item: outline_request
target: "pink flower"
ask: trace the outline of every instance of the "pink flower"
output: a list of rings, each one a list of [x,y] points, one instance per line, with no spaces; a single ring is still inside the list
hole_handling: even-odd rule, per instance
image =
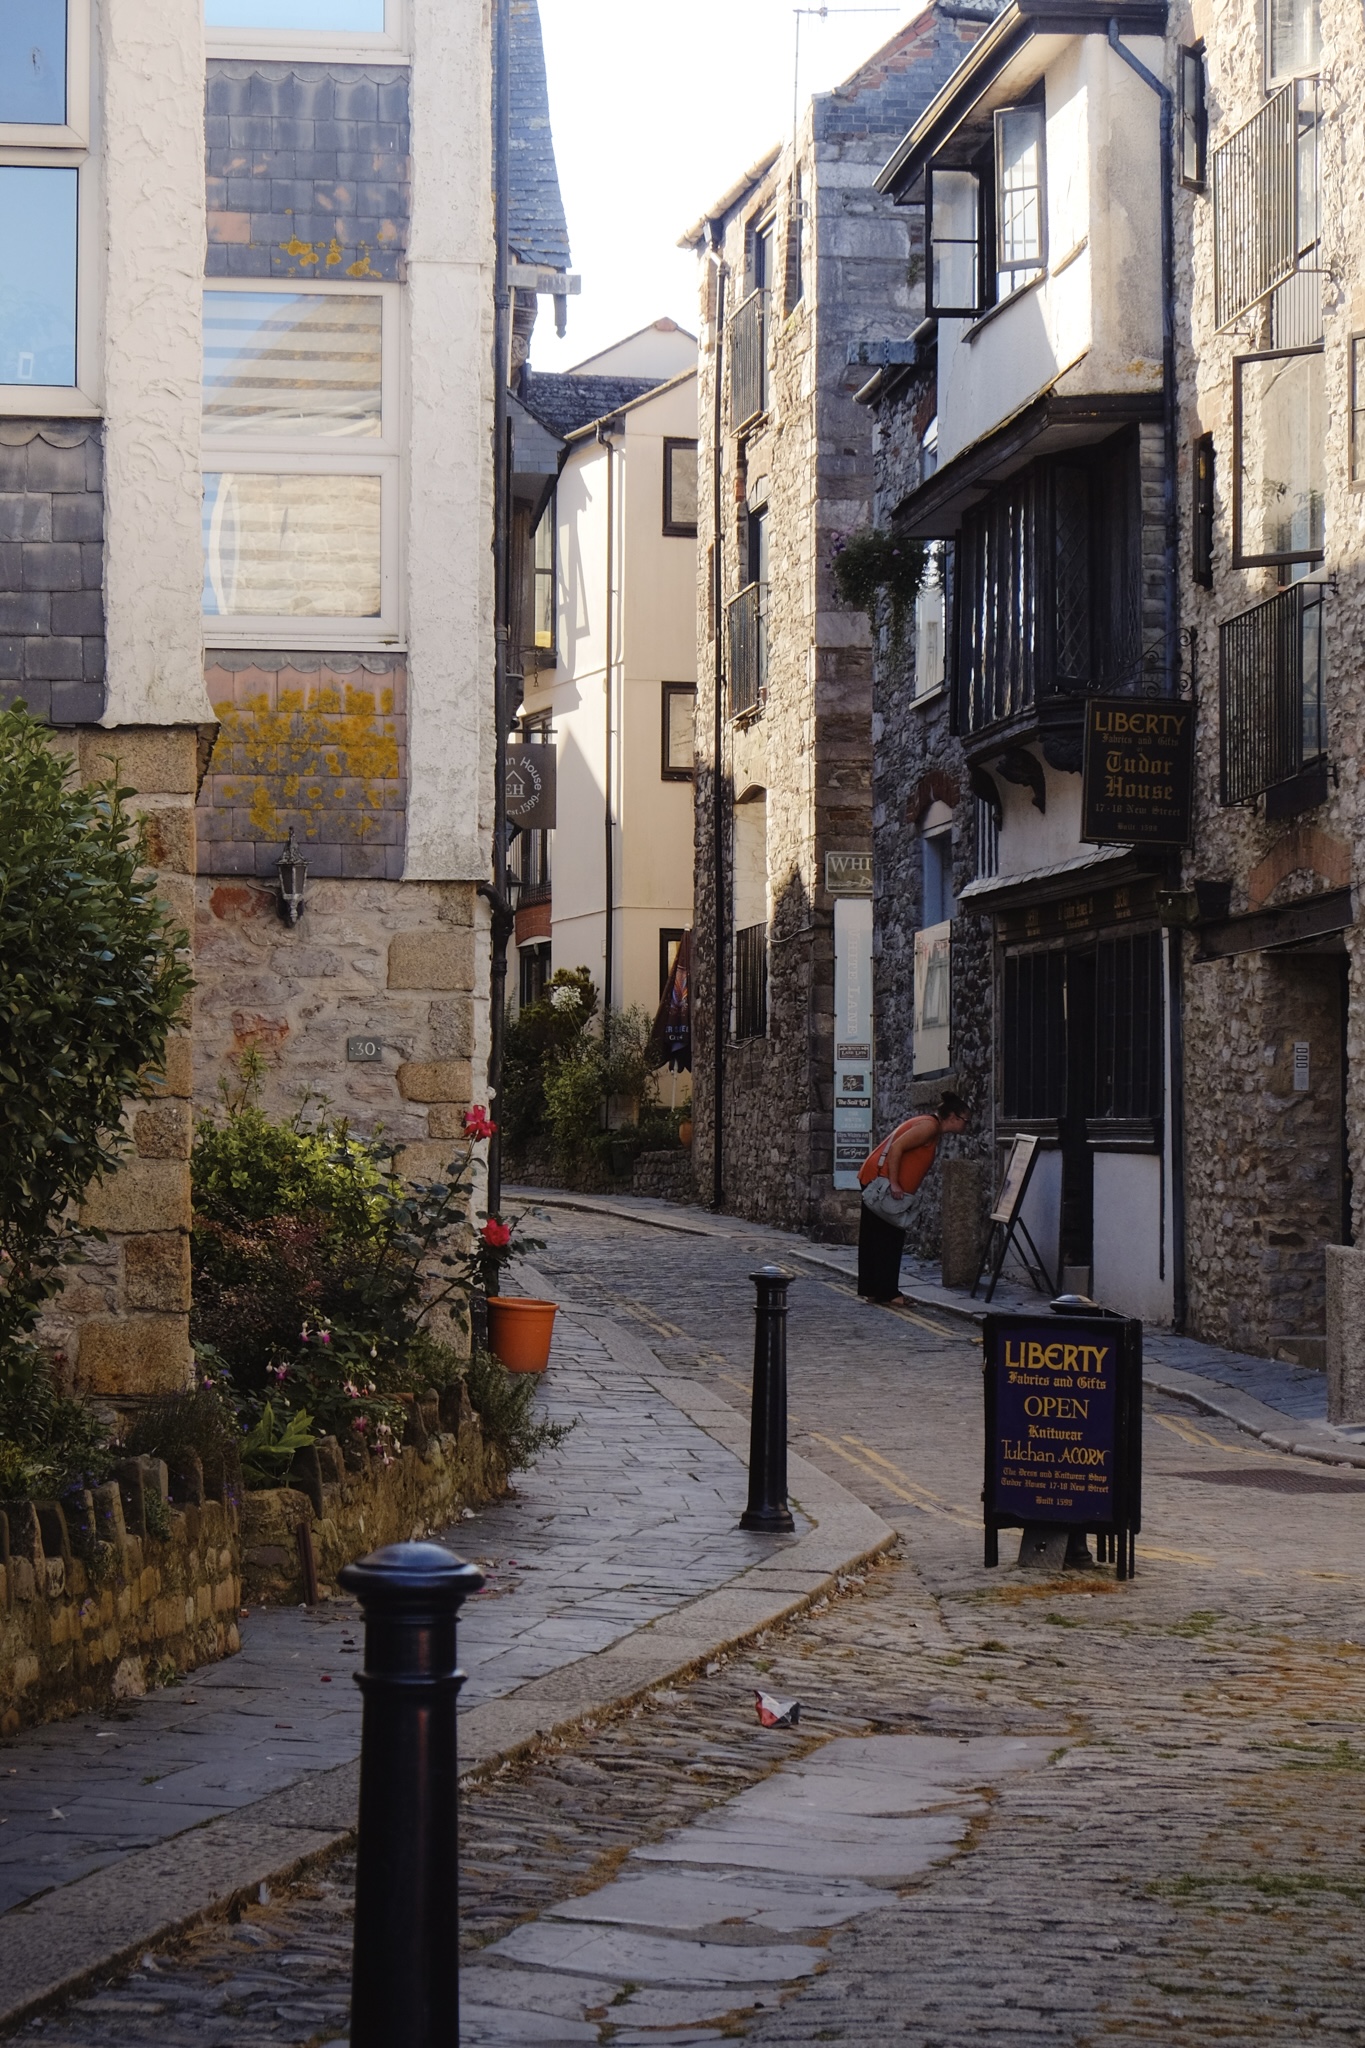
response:
[[[484,1225],[480,1235],[489,1247],[495,1249],[505,1248],[510,1242],[512,1234],[511,1228],[496,1218],[490,1218]]]

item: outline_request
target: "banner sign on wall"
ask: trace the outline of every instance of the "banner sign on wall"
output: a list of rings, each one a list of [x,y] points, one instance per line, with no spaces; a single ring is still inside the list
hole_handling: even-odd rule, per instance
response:
[[[941,1072],[951,1065],[951,920],[916,931],[914,941],[914,1030],[912,1071],[916,1076]]]
[[[834,907],[835,970],[834,1163],[833,1185],[837,1189],[858,1189],[858,1170],[873,1145],[872,903],[870,897],[849,896],[837,898]]]
[[[1081,840],[1091,843],[1143,845],[1187,845],[1191,838],[1195,719],[1194,703],[1170,699],[1114,698],[1087,698],[1084,708],[1085,717]]]
[[[505,796],[507,817],[510,823],[526,831],[554,829],[556,824],[556,747],[550,743],[508,743],[506,750]]]

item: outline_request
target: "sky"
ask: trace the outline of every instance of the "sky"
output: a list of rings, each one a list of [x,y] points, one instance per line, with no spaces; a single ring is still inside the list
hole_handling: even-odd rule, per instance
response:
[[[531,357],[537,369],[564,370],[666,314],[694,334],[698,326],[698,265],[694,253],[676,248],[678,237],[767,150],[791,134],[798,17],[789,0],[540,0],[554,140],[575,271],[582,276],[582,294],[569,300],[567,337],[556,339],[548,300],[542,304]],[[897,6],[803,11],[800,21],[800,97],[803,108],[813,93],[835,87],[920,9],[921,0]]]

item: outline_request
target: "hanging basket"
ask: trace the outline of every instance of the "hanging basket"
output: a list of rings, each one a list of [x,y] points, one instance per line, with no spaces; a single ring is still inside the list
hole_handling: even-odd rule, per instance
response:
[[[515,1297],[492,1296],[487,1301],[488,1337],[491,1350],[507,1370],[515,1372],[544,1372],[548,1365],[551,1340],[557,1305],[551,1302]]]

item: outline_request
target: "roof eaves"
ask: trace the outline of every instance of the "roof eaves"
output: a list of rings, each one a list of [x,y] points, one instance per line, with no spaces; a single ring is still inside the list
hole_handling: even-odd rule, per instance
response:
[[[677,246],[684,248],[693,248],[704,239],[711,223],[723,220],[775,164],[781,153],[781,145],[777,144],[760,158],[695,222],[679,238]]]
[[[645,405],[690,381],[695,381],[699,372],[694,365],[660,383],[649,390],[630,398],[565,436],[566,444],[571,445],[594,433],[604,421],[617,418],[638,407]]]
[[[1107,35],[1111,20],[1117,22],[1119,33],[1165,35],[1167,8],[1164,0],[1060,0],[1013,0],[986,30],[877,175],[873,187],[901,201],[929,161],[980,100],[1016,53],[1034,36]]]

